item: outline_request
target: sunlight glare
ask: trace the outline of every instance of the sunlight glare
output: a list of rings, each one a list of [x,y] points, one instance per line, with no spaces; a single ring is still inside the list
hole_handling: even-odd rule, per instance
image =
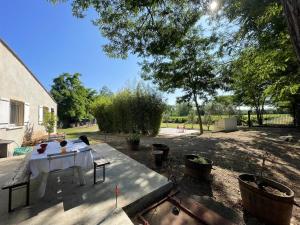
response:
[[[215,0],[213,0],[210,4],[209,9],[210,7],[210,10],[214,12],[215,11],[217,10],[218,6],[218,2]]]

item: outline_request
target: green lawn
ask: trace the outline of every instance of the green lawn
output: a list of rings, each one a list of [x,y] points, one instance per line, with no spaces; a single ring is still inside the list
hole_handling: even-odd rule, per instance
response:
[[[63,129],[58,129],[57,133],[65,133],[66,135],[66,139],[75,139],[82,135],[84,135],[88,136],[91,141],[91,143],[99,142],[100,140],[100,136],[101,134],[99,132],[98,125],[92,125],[94,126],[86,127],[78,127]]]
[[[57,133],[65,133],[67,139],[75,139],[82,135],[86,135],[87,136],[91,139],[92,143],[95,142],[99,142],[102,134],[100,133],[97,125],[93,125],[95,126],[85,127],[78,127],[63,129],[58,129]],[[165,124],[167,123],[162,123],[161,126],[161,128],[177,128],[177,126],[178,124],[181,128],[183,124],[175,123],[171,123]],[[186,129],[192,129],[192,124],[185,124]],[[198,124],[194,124],[193,129],[199,129],[199,125]],[[207,130],[207,126],[203,125],[204,130]],[[211,126],[210,129],[211,131],[213,128],[213,126]]]

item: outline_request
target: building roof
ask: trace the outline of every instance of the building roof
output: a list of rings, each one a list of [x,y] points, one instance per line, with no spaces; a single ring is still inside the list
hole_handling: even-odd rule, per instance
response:
[[[14,56],[25,68],[32,76],[38,83],[46,92],[51,98],[51,99],[56,103],[55,99],[53,97],[49,92],[37,78],[33,73],[25,64],[18,56],[8,45],[5,41],[0,38],[0,43],[2,43]]]

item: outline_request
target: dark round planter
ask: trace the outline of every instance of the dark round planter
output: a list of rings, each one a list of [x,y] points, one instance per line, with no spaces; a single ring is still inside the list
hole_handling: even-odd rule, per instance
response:
[[[213,163],[212,161],[206,158],[205,158],[208,163],[206,164],[201,164],[191,161],[199,156],[195,155],[191,154],[192,155],[185,155],[185,174],[186,174],[195,178],[203,179],[208,179],[211,172],[212,167]]]
[[[127,141],[127,145],[129,150],[135,151],[139,150],[139,146],[140,142],[138,141],[139,142],[135,142]]]
[[[163,160],[166,161],[168,157],[169,149],[169,147],[168,146],[163,144],[159,144],[155,143],[156,144],[152,144],[152,150],[155,151],[163,151]]]
[[[242,199],[243,207],[251,214],[264,222],[268,224],[277,225],[289,225],[292,214],[292,212],[294,201],[294,192],[289,188],[279,183],[272,180],[266,178],[262,178],[261,181],[263,184],[276,189],[286,194],[285,196],[281,196],[270,193],[263,190],[249,183],[255,181],[255,176],[251,174],[241,174],[238,179]]]
[[[154,157],[155,164],[157,167],[161,167],[163,163],[163,151],[160,151],[156,150],[152,152],[152,153]]]

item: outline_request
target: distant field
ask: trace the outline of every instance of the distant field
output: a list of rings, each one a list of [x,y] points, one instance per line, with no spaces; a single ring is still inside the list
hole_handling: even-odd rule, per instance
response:
[[[264,124],[291,124],[293,121],[293,117],[289,114],[265,114],[264,117]],[[179,124],[184,123],[189,123],[189,121],[188,116],[179,116],[181,117],[176,116],[173,116],[169,117],[168,121],[164,120],[163,123],[163,124],[167,122],[169,123]],[[211,118],[213,122],[221,119],[231,117],[228,115],[211,115]],[[257,120],[256,114],[252,113],[251,118],[252,122],[256,124]],[[248,119],[248,115],[244,114],[245,115],[241,115],[241,118],[244,123],[246,123]],[[204,119],[204,116],[202,116],[202,119]],[[197,118],[196,116],[195,119]]]

